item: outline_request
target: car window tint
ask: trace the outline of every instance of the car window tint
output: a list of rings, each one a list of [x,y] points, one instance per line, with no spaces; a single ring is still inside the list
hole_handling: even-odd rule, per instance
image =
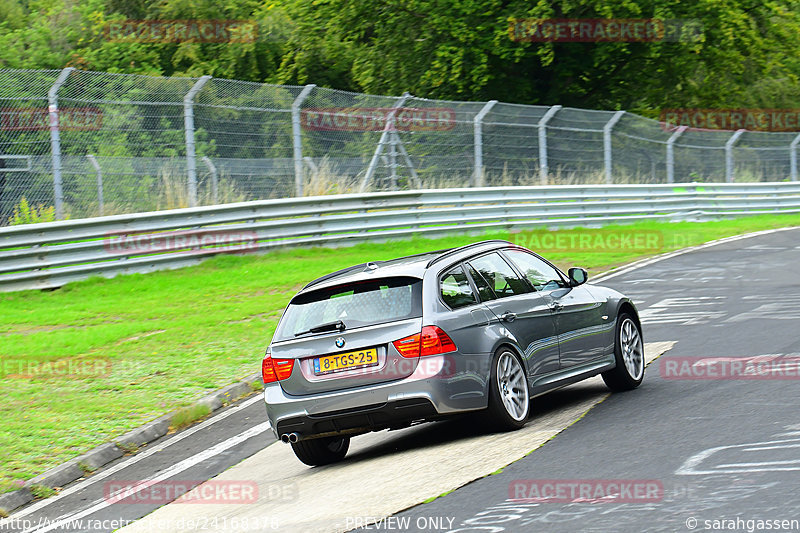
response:
[[[504,252],[513,263],[524,273],[526,277],[533,286],[535,290],[540,291],[550,290],[565,286],[563,280],[555,268],[533,255],[519,250],[509,250]]]
[[[489,284],[498,297],[505,297],[528,292],[529,290],[523,280],[519,278],[510,265],[497,253],[492,253],[470,261],[471,266],[479,272]]]
[[[481,301],[489,301],[497,298],[489,284],[471,265],[467,265],[469,274],[477,288]]]
[[[441,293],[443,301],[450,307],[454,309],[476,303],[477,301],[468,280],[466,275],[460,266],[451,270],[443,276],[440,286]]]
[[[319,325],[340,320],[350,329],[363,326],[402,320],[422,315],[421,295],[422,281],[416,278],[398,277],[397,278],[362,281],[311,291],[297,295],[289,304],[276,330],[274,340],[292,339],[297,334]]]

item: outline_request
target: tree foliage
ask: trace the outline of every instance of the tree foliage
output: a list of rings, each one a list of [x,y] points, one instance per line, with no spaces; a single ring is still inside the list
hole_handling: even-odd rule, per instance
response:
[[[500,101],[639,111],[647,114],[664,107],[793,107],[800,101],[800,56],[800,0],[554,0],[224,0],[5,0],[0,7],[0,66],[14,68],[61,68],[68,65],[88,70],[186,76],[202,75],[278,83],[319,85],[360,92],[398,94],[407,91],[427,98]],[[528,18],[591,19],[683,19],[702,24],[700,38],[674,42],[520,42],[510,38],[509,21]],[[225,43],[201,42],[120,42],[108,38],[108,24],[133,19],[173,20],[184,19],[252,20],[258,24],[258,38],[250,42]]]

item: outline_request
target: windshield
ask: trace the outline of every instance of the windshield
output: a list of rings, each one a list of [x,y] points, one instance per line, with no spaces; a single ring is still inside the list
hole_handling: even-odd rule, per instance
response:
[[[341,322],[344,326],[320,328],[319,334],[418,317],[422,315],[421,294],[422,280],[415,278],[402,277],[361,281],[301,294],[294,298],[287,308],[275,333],[274,341],[290,339],[298,336],[315,334],[320,326]]]

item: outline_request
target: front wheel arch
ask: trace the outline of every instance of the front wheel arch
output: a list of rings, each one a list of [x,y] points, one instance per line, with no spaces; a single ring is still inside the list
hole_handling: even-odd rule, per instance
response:
[[[615,329],[615,343],[614,347],[615,367],[601,374],[604,381],[611,390],[616,392],[636,389],[643,381],[646,364],[647,365],[641,328],[633,315],[622,313],[617,318]],[[632,326],[631,332],[636,334],[628,338],[635,339],[636,350],[623,350],[623,337],[622,330],[625,325]],[[637,355],[630,360],[638,362],[638,377],[632,375],[626,365],[626,357]]]
[[[643,333],[642,326],[637,309],[634,305],[628,298],[622,300],[618,306],[616,316],[618,321],[621,314],[628,314],[636,324],[642,337],[642,341],[644,342],[644,338]]]

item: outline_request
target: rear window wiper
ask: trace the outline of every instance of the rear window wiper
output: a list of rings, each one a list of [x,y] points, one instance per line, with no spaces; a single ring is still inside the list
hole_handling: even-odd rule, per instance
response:
[[[346,329],[346,325],[340,320],[330,322],[318,325],[311,328],[307,330],[296,333],[293,335],[296,337],[310,333],[319,333],[327,331],[333,331],[335,330],[342,331]]]

